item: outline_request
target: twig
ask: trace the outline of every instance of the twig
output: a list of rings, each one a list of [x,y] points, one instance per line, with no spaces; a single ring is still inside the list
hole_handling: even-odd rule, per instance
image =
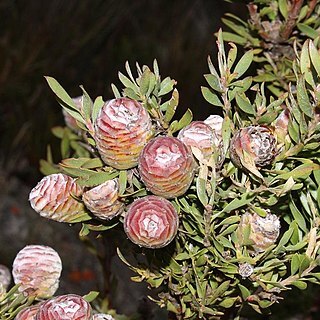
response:
[[[297,18],[298,18],[299,13],[304,1],[302,0],[293,0],[291,6],[288,16],[288,18],[284,27],[280,34],[281,38],[282,41],[286,41],[290,36],[294,27],[295,27]]]
[[[308,19],[314,10],[317,3],[317,0],[311,0],[310,2],[308,11],[306,15],[306,19],[307,17]]]

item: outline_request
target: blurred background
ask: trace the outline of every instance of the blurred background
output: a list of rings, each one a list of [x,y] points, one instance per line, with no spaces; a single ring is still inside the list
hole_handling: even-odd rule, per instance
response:
[[[124,64],[128,60],[133,67],[136,61],[151,66],[155,57],[158,61],[162,77],[170,76],[176,80],[181,99],[177,114],[178,118],[188,107],[193,111],[195,119],[202,120],[210,114],[218,112],[202,98],[200,86],[205,84],[203,74],[208,73],[207,56],[211,56],[214,63],[216,59],[215,33],[222,25],[220,18],[228,11],[246,19],[246,1],[235,1],[231,3],[221,0],[134,0],[93,0],[89,1],[71,0],[34,1],[18,0],[0,0],[0,214],[0,263],[10,267],[17,252],[28,244],[42,244],[52,246],[61,256],[64,267],[59,293],[73,293],[84,294],[91,290],[99,290],[103,275],[96,259],[77,238],[78,228],[45,220],[32,211],[28,202],[28,195],[31,189],[42,177],[39,171],[39,160],[46,157],[46,148],[49,143],[56,155],[55,162],[59,161],[59,141],[50,133],[53,126],[64,125],[61,108],[44,80],[46,74],[57,79],[71,96],[81,95],[79,85],[83,85],[92,98],[102,94],[104,99],[112,99],[111,82],[121,87],[118,78],[118,71],[124,72]],[[121,273],[117,288],[128,295],[119,294],[114,303],[120,311],[128,314],[136,312],[141,307],[146,320],[152,318],[144,308],[149,306],[145,298],[147,292],[144,285],[136,285],[131,289],[129,274]],[[113,270],[117,273],[119,261],[113,261]],[[310,305],[314,299],[305,294],[304,298]],[[289,302],[289,311],[296,298],[295,294]],[[281,308],[279,319],[284,319],[283,313]],[[158,319],[166,318],[163,313]]]
[[[56,0],[50,1],[0,0],[0,106],[1,110],[0,125],[0,163],[4,172],[18,176],[28,183],[34,183],[39,178],[38,165],[39,159],[46,156],[46,144],[57,144],[50,131],[51,127],[63,124],[61,109],[43,77],[49,75],[56,78],[72,97],[82,94],[79,85],[83,85],[92,98],[101,95],[106,99],[112,98],[111,83],[119,84],[118,71],[124,72],[124,65],[127,59],[134,68],[135,61],[151,66],[154,58],[158,60],[162,77],[170,76],[178,81],[181,100],[178,116],[189,106],[198,119],[213,112],[212,108],[201,96],[200,85],[204,83],[203,74],[208,72],[206,56],[211,55],[214,62],[216,49],[214,33],[222,26],[220,19],[226,11],[245,16],[246,10],[244,3],[231,4],[222,0],[179,0],[175,1],[163,0],[114,0],[70,1]]]

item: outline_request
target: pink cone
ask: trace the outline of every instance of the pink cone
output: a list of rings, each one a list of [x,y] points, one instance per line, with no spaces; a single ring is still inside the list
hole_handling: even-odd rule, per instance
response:
[[[60,174],[52,174],[45,177],[31,190],[29,197],[30,203],[33,209],[43,217],[61,222],[71,222],[75,215],[83,211],[84,207],[82,203],[76,200],[73,196],[80,197],[84,190],[76,183],[74,179],[64,174],[58,173]]]
[[[176,234],[178,229],[179,221],[178,215],[173,205],[167,200],[161,197],[155,196],[147,196],[142,198],[135,200],[129,207],[124,220],[124,230],[131,241],[140,246],[151,248],[158,248],[166,246],[172,241]]]
[[[148,113],[144,107],[138,102],[134,100],[126,98],[118,98],[105,103],[101,109],[95,124],[95,139],[97,147],[103,161],[110,166],[119,169],[128,169],[137,165],[139,156],[144,146],[152,136],[152,123]]]
[[[151,140],[144,148],[139,159],[139,170],[141,178],[148,190],[150,190],[153,194],[168,198],[174,198],[182,195],[187,191],[191,184],[194,176],[195,162],[191,150],[183,142],[176,138],[172,137],[158,137]]]
[[[19,290],[38,297],[39,298],[47,298],[53,296],[58,288],[62,267],[61,259],[56,251],[50,247],[39,245],[29,245],[19,251],[13,263],[12,272],[15,284],[20,284]]]

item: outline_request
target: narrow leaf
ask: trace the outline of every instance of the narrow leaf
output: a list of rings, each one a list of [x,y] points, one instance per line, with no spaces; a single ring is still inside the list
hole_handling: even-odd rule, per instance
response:
[[[130,88],[136,93],[140,92],[139,91],[138,86],[130,80],[130,79],[120,72],[118,74],[119,79],[126,88]]]
[[[219,98],[213,91],[206,87],[203,87],[202,85],[201,90],[202,94],[205,99],[211,104],[215,106],[222,107],[223,107],[223,105]]]
[[[175,111],[178,105],[179,99],[179,93],[177,89],[174,89],[172,96],[169,102],[168,101],[168,106],[166,112],[165,111],[164,121],[167,123],[169,123],[172,119],[174,117]]]
[[[236,98],[237,105],[238,105],[240,109],[246,113],[251,115],[255,115],[255,110],[249,99],[244,95],[246,94],[237,94],[235,98]]]
[[[234,43],[230,43],[231,48],[228,53],[227,60],[227,66],[230,70],[231,69],[236,59],[237,55],[237,47]]]
[[[169,77],[167,77],[161,82],[160,86],[160,90],[158,94],[158,96],[162,96],[168,93],[173,90],[173,87],[176,83],[177,82]]]
[[[236,79],[240,78],[249,68],[253,60],[253,50],[249,50],[243,55],[237,64],[233,72],[237,74],[236,77]]]
[[[318,31],[317,31],[311,27],[305,24],[299,23],[298,22],[297,27],[297,28],[303,33],[312,39],[316,39],[319,36]]]
[[[45,76],[45,78],[50,87],[55,94],[64,104],[77,111],[79,111],[78,110],[73,100],[59,83],[58,81],[53,78],[49,76]]]
[[[104,102],[102,98],[102,96],[98,96],[95,100],[93,105],[92,110],[91,118],[93,123],[95,123],[96,120],[100,111],[104,104]]]
[[[221,92],[222,92],[222,90],[220,82],[220,78],[215,76],[216,75],[211,74],[207,74],[203,76],[205,77],[205,78],[210,87],[216,91]]]
[[[113,93],[116,99],[117,98],[121,98],[122,95],[120,93],[116,86],[112,83],[111,86]]]
[[[317,73],[318,77],[320,77],[320,55],[313,42],[314,41],[309,41],[309,52],[312,64]]]

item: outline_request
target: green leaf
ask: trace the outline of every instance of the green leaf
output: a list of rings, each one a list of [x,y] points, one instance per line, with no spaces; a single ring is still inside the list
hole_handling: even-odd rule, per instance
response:
[[[254,108],[250,101],[245,95],[244,93],[242,94],[236,94],[236,96],[235,96],[237,104],[241,110],[248,114],[253,115],[256,113]]]
[[[229,225],[237,223],[240,221],[240,217],[238,216],[231,216],[229,217],[228,217],[222,220],[219,224],[219,226],[222,225]]]
[[[227,116],[225,116],[222,125],[222,135],[224,152],[225,155],[229,147],[231,135],[232,125],[230,118]]]
[[[245,27],[247,27],[247,22],[242,20],[242,19],[238,17],[238,16],[231,13],[228,13],[224,14],[228,17],[229,17],[238,22]],[[233,1],[229,1],[227,2],[231,2]]]
[[[287,0],[279,0],[278,3],[279,6],[279,10],[283,17],[286,19],[288,18],[288,4]]]
[[[208,203],[208,198],[206,190],[206,183],[207,181],[199,176],[198,176],[196,180],[197,195],[199,199],[203,206],[206,206]]]
[[[294,254],[291,259],[291,275],[293,275],[297,273],[299,269],[300,265],[300,261],[299,254]]]
[[[253,60],[253,50],[249,50],[243,55],[237,64],[233,72],[237,74],[236,79],[240,78],[249,68]]]
[[[255,196],[254,194],[247,192],[240,196],[240,198],[233,199],[231,202],[226,205],[220,213],[224,212],[228,213],[239,208],[244,206],[247,205],[252,202]]]
[[[158,63],[156,59],[154,59],[153,64],[153,70],[156,77],[157,78],[161,77],[160,76]]]
[[[70,149],[70,142],[68,132],[68,130],[64,130],[63,136],[61,141],[60,148],[62,158],[67,158],[69,157]]]
[[[72,218],[68,218],[68,223],[77,223],[87,221],[92,219],[92,217],[86,212],[80,212],[72,216]]]
[[[121,98],[122,96],[116,86],[112,83],[111,86],[111,88],[116,99],[117,98]]]
[[[129,77],[132,82],[132,83],[136,84],[136,82],[132,74],[132,72],[130,66],[129,61],[126,61],[125,64],[125,68]]]
[[[170,123],[170,122],[174,116],[175,112],[179,102],[179,93],[177,89],[174,89],[171,99],[169,100],[167,108],[164,116],[164,120],[166,123]]]
[[[219,77],[214,76],[216,75],[211,74],[208,74],[204,75],[205,78],[210,87],[216,91],[221,92],[223,92],[220,81]]]
[[[298,209],[293,201],[292,196],[291,198],[290,196],[291,200],[289,204],[289,207],[294,219],[297,223],[301,230],[307,233],[307,228],[305,219],[301,213]]]
[[[77,183],[82,186],[92,187],[95,186],[99,185],[107,181],[115,178],[118,176],[118,172],[99,172],[93,171],[95,172],[92,172],[88,175],[83,175],[77,179]]]
[[[250,154],[244,150],[242,151],[243,155],[244,156],[240,157],[240,161],[243,167],[246,169],[255,176],[262,180],[264,179],[262,175],[258,169],[251,154]]]
[[[296,287],[301,290],[305,290],[307,287],[307,283],[303,281],[299,280],[297,280],[293,282],[292,281],[292,285]]]
[[[85,236],[89,235],[90,231],[88,227],[87,228],[87,224],[83,223],[82,222],[82,226],[80,231],[79,232],[79,236],[82,237],[87,237]]]
[[[312,39],[316,39],[319,36],[318,31],[317,31],[311,27],[305,24],[299,23],[298,22],[297,27],[298,29],[307,36]]]
[[[82,102],[82,110],[81,110],[83,114],[84,118],[86,121],[87,122],[91,120],[91,116],[93,105],[92,99],[91,99],[89,95],[86,91],[83,86],[80,86],[81,90],[83,91]]]
[[[230,43],[231,48],[228,53],[227,58],[227,66],[230,70],[231,69],[236,59],[237,55],[237,47],[234,43]]]
[[[313,87],[315,87],[315,85],[313,77],[311,70],[311,63],[309,55],[308,45],[308,41],[306,41],[303,45],[301,52],[300,61],[300,66],[302,74],[303,74],[306,81],[309,84]]]
[[[66,112],[70,114],[73,118],[79,122],[80,123],[76,123],[82,128],[86,128],[85,123],[85,121],[79,111],[74,111],[74,110],[69,108],[65,106],[59,102],[60,104]],[[84,126],[80,126],[82,125],[80,124],[84,124]]]
[[[241,36],[247,39],[251,39],[252,38],[250,34],[249,35],[248,30],[247,26],[242,26],[238,24],[236,24],[232,21],[228,19],[224,18],[222,18],[223,23],[240,36]]]
[[[232,42],[236,43],[243,46],[244,45],[248,42],[247,41],[245,38],[230,32],[225,32],[224,30],[223,35],[223,37],[225,41]]]
[[[291,138],[295,143],[299,143],[300,141],[299,129],[299,125],[297,123],[294,119],[290,119],[289,122],[288,127],[288,131]]]
[[[143,73],[140,79],[140,92],[142,96],[146,95],[147,91],[148,93],[150,83],[151,81],[151,74],[152,74],[149,68],[146,68],[143,72]]]
[[[251,293],[244,285],[238,284],[238,286],[241,292],[241,295],[244,301],[251,295]]]
[[[211,104],[215,106],[222,107],[223,107],[223,104],[217,95],[210,89],[206,87],[202,86],[201,87],[201,91],[204,98]]]
[[[104,104],[104,102],[102,98],[102,96],[98,96],[95,100],[93,105],[92,110],[91,118],[93,123],[95,123],[96,120],[100,111]]]
[[[60,171],[58,167],[52,163],[49,162],[43,159],[41,159],[40,162],[40,172],[44,175],[48,175],[56,173],[59,173]]]
[[[137,85],[130,80],[130,79],[120,72],[118,72],[118,75],[119,79],[126,88],[130,88],[131,89],[137,94],[139,93],[139,89]]]
[[[121,170],[119,173],[119,195],[123,195],[126,189],[127,181],[127,171],[125,170]]]
[[[173,88],[176,83],[177,82],[169,77],[167,77],[161,82],[160,87],[160,92],[159,90],[158,96],[162,96],[168,93],[173,90]]]
[[[180,261],[190,259],[190,254],[186,252],[182,252],[180,253],[175,256],[175,260]]]
[[[223,307],[224,308],[231,308],[238,299],[237,297],[231,298],[231,297],[229,298],[224,298],[220,304],[219,302],[219,306]]]
[[[320,57],[319,53],[314,44],[313,41],[309,41],[309,52],[312,64],[317,73],[318,77],[320,77]]]
[[[140,100],[140,97],[139,96],[133,89],[129,88],[125,88],[123,91],[124,96],[128,97],[134,100]]]
[[[177,122],[172,122],[170,126],[170,131],[173,133],[180,130],[185,127],[189,124],[191,123],[193,116],[192,111],[189,109],[187,109],[187,110],[180,120]]]
[[[275,252],[277,252],[281,250],[289,241],[293,233],[294,225],[297,223],[293,222],[290,225],[288,230],[286,231],[285,232],[279,241],[279,242],[275,250]]]
[[[259,82],[272,82],[276,80],[277,78],[277,76],[273,74],[267,73],[264,73],[260,74],[256,76],[253,77],[254,81]]]
[[[217,298],[222,297],[225,292],[229,289],[230,285],[230,280],[228,280],[223,282],[213,291],[213,292],[210,297],[209,303],[207,304],[212,304]]]
[[[70,158],[64,159],[60,162],[64,166],[78,168],[83,168],[90,169],[99,168],[104,166],[104,164],[100,158],[92,158],[81,157],[77,158]]]
[[[100,293],[97,291],[90,291],[89,293],[83,296],[83,299],[89,303],[90,303],[96,299]]]
[[[77,111],[78,111],[78,109],[73,100],[59,83],[58,81],[53,78],[49,76],[45,76],[45,78],[51,89],[55,94],[64,104]]]
[[[281,174],[274,178],[274,180],[282,179],[286,180],[290,178],[291,177],[294,179],[306,179],[312,172],[312,171],[320,169],[320,165],[313,163],[304,163],[306,164],[301,164],[301,165],[286,173]]]

